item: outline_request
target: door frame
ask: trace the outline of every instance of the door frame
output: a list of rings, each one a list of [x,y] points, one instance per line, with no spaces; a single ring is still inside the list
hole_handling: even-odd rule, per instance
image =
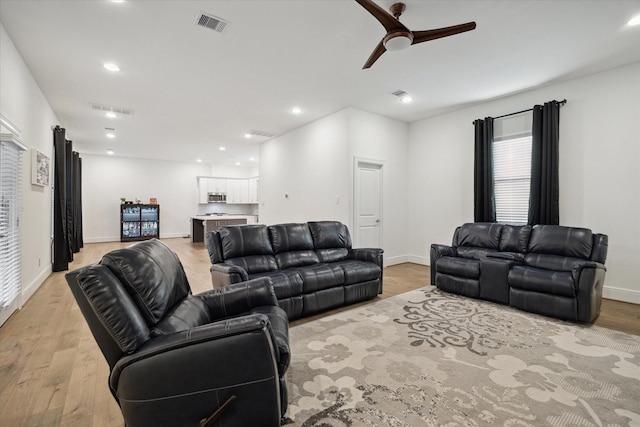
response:
[[[383,217],[384,197],[383,185],[384,181],[384,168],[385,162],[381,160],[369,158],[354,156],[352,175],[352,198],[351,215],[353,234],[353,246],[356,247],[360,244],[360,238],[358,225],[359,201],[359,184],[358,170],[361,166],[368,165],[373,166],[380,171],[379,179],[380,179],[379,193],[380,241],[380,247],[383,247],[384,235],[384,221]]]

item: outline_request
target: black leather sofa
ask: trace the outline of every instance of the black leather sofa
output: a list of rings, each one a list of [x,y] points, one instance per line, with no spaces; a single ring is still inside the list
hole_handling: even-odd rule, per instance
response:
[[[557,318],[591,323],[599,316],[606,269],[604,265],[607,255],[608,235],[593,233],[590,229],[550,225],[520,226],[492,223],[467,223],[455,229],[452,246],[432,244],[430,253],[431,283],[445,291],[506,304],[516,308]]]
[[[109,387],[122,412],[126,427],[151,426],[279,426],[287,407],[287,393],[284,377],[290,361],[287,317],[279,307],[269,279],[263,278],[193,295],[179,259],[167,246],[158,240],[151,240],[105,254],[100,262],[68,273],[65,278],[110,368]]]
[[[382,292],[383,278],[383,250],[375,248],[353,248],[348,228],[336,220],[315,222],[282,224],[268,226],[260,224],[223,227],[207,234],[206,243],[212,264],[210,270],[214,288],[261,277],[268,277],[272,280],[278,302],[291,320],[341,306],[373,298]]]

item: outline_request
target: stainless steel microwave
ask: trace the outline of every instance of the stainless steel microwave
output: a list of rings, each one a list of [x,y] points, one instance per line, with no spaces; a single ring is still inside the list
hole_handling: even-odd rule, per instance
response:
[[[208,193],[208,202],[211,203],[226,203],[226,194],[224,193]]]

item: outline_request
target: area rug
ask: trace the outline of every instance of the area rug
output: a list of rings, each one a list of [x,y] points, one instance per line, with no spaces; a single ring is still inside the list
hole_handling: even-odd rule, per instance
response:
[[[288,371],[289,405],[285,425],[310,427],[409,426],[640,426],[640,337],[594,326],[578,325],[523,312],[500,305],[446,293],[431,286],[359,307],[291,328],[292,362]]]

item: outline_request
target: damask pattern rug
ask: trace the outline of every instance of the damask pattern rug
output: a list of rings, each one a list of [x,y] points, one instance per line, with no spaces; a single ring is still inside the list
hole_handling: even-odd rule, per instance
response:
[[[523,312],[504,306],[442,292],[434,287],[423,288],[291,328],[292,362],[288,371],[289,403],[285,425],[306,427],[367,426],[419,427],[426,426],[640,426],[640,337],[593,326],[578,325]]]

